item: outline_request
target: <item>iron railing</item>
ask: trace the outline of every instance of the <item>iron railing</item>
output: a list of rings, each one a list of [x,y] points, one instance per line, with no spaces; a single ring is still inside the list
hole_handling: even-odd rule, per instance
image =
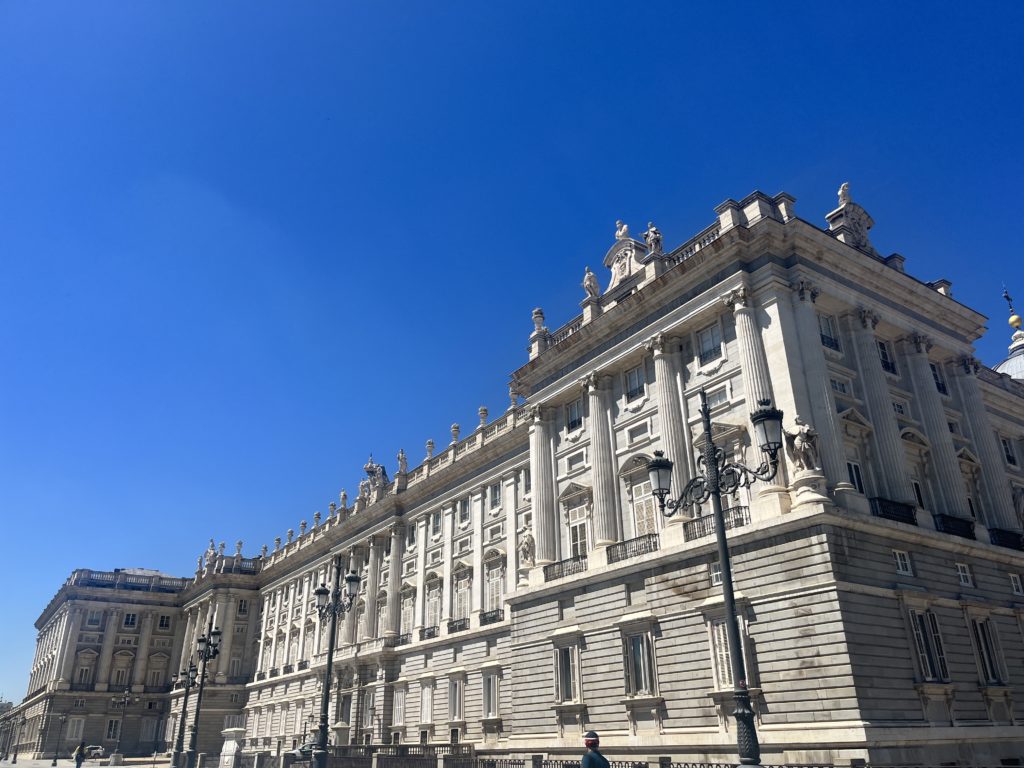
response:
[[[504,610],[501,608],[491,610],[482,612],[480,616],[480,622],[481,626],[499,622],[504,620]]]
[[[714,516],[710,514],[685,522],[683,526],[684,540],[690,541],[714,534],[715,530]],[[736,506],[723,510],[723,514],[726,530],[740,527],[750,524],[749,508],[745,506]]]
[[[942,513],[935,513],[933,516],[936,530],[963,538],[968,539],[975,539],[974,523],[970,520]]]
[[[309,660],[301,660],[298,662],[297,669],[300,671],[308,669],[309,665]]]
[[[702,351],[699,353],[700,364],[703,365],[722,356],[722,351],[720,346]]]
[[[585,571],[587,568],[587,555],[579,555],[567,559],[544,566],[543,571],[545,581],[550,581],[554,580]]]
[[[399,635],[395,639],[394,646],[396,647],[406,645],[411,643],[411,633],[404,633]]]
[[[830,335],[822,333],[820,336],[822,345],[832,350],[839,351],[840,347],[838,340]]]
[[[424,640],[438,637],[438,632],[439,628],[435,625],[436,626],[425,627],[421,628],[420,633],[420,639]]]
[[[659,536],[655,532],[614,544],[607,548],[607,562],[611,564],[643,555],[658,551],[659,547]]]
[[[1008,530],[993,528],[989,530],[990,541],[994,545],[1019,550],[1024,550],[1024,539],[1019,532]]]
[[[461,618],[459,619],[453,619],[448,621],[448,633],[450,634],[467,630],[469,629],[469,618]]]
[[[893,501],[879,497],[869,499],[872,515],[917,526],[916,513],[915,509],[912,505]]]

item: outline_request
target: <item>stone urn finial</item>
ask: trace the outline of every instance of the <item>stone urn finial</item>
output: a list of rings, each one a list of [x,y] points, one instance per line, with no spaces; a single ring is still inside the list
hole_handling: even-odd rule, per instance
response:
[[[488,409],[484,406],[479,406],[478,413],[481,427],[485,426],[487,422],[488,414]]]
[[[541,333],[544,329],[544,323],[545,317],[542,308],[538,307],[532,311],[532,317],[535,328],[535,333]]]
[[[307,528],[307,520],[301,520],[299,528],[299,534],[300,536],[304,535]]]
[[[340,493],[340,508],[343,510],[347,509],[348,495],[346,490],[342,489]]]
[[[333,501],[329,503],[329,512],[328,517],[329,519],[334,517],[337,511],[337,504]]]
[[[313,519],[314,528],[319,526],[321,522],[322,517],[320,512],[316,511],[314,514]]]
[[[435,442],[431,439],[426,440],[426,449],[427,455],[426,457],[428,460],[432,458],[435,448]]]
[[[236,550],[235,554],[239,556],[240,556],[242,551],[243,545],[243,541],[239,539],[236,543]]]
[[[290,528],[289,528],[286,533],[287,539],[287,543],[290,543],[289,544],[293,541],[294,537],[294,530]]]
[[[460,427],[458,423],[453,423],[450,428],[452,439],[452,444],[457,443],[459,438],[460,432]]]
[[[268,545],[264,544],[261,547],[261,557],[265,559],[267,555],[268,551]]]
[[[280,550],[282,540],[280,536],[276,537],[275,536],[274,543],[275,544],[274,551],[276,552]]]

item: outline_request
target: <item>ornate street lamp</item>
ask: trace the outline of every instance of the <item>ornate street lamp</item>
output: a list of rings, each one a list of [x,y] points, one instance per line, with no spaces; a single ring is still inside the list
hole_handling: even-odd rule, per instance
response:
[[[341,555],[336,555],[333,562],[334,571],[331,591],[323,583],[314,591],[317,611],[321,621],[329,617],[328,644],[325,673],[322,695],[317,743],[313,751],[313,768],[327,768],[328,713],[334,650],[335,651],[337,619],[339,615],[351,610],[358,592],[361,579],[354,571],[345,576],[345,591],[343,595],[340,587],[342,566]]]
[[[15,737],[14,750],[11,765],[15,765],[17,761],[18,750],[22,731],[27,722],[27,717],[23,714],[17,724],[18,726]]]
[[[704,431],[704,447],[697,461],[698,474],[688,482],[677,499],[669,499],[673,462],[657,450],[647,466],[653,494],[657,497],[662,514],[670,518],[681,507],[689,509],[710,500],[714,516],[733,683],[738,753],[742,764],[760,764],[760,752],[747,683],[738,624],[735,613],[735,604],[731,568],[721,496],[751,485],[756,481],[772,481],[778,472],[778,454],[782,444],[782,412],[772,406],[769,400],[759,400],[757,410],[750,415],[756,443],[764,455],[761,465],[754,470],[736,462],[728,462],[723,451],[715,445],[712,438],[710,412],[705,391],[700,390],[700,409]]]
[[[207,674],[207,662],[218,657],[221,638],[221,631],[213,626],[214,615],[211,610],[206,634],[201,636],[197,640],[196,656],[199,660],[198,687],[195,709],[187,756],[187,768],[195,768],[197,753],[197,742],[201,709]]]
[[[130,687],[126,687],[122,697],[118,698],[114,698],[111,700],[113,704],[121,703],[121,712],[119,720],[117,737],[114,750],[111,756],[111,760],[115,754],[120,755],[120,747],[123,729],[124,719],[128,704],[132,702]],[[139,697],[134,697],[135,702],[139,701]],[[117,761],[112,764],[119,764]]]
[[[51,764],[53,767],[57,766],[58,754],[59,748],[63,734],[64,726],[67,720],[68,715],[65,713],[61,713],[58,718],[59,724],[59,728],[57,740],[54,749],[54,755]]]
[[[188,710],[189,692],[197,684],[198,669],[190,657],[188,668],[175,675],[171,680],[175,685],[180,682],[184,688],[184,693],[182,705],[182,709],[178,723],[177,733],[170,764],[171,768],[180,768],[180,759],[184,749],[184,736]]]

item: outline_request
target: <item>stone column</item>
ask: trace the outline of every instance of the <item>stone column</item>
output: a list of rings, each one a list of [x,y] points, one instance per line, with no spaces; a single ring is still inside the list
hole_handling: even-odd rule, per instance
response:
[[[985,407],[980,387],[977,380],[978,362],[970,357],[959,360],[956,369],[961,391],[963,408],[981,464],[981,480],[987,499],[988,527],[1011,531],[1020,531],[1020,525],[1013,507],[1010,486],[1005,475],[1003,454]]]
[[[722,297],[723,302],[734,312],[738,348],[741,366],[741,373],[747,400],[747,410],[752,412],[759,407],[759,402],[766,399],[774,403],[770,376],[763,344],[755,314],[748,291],[745,287],[740,287]]]
[[[859,308],[856,317],[848,316],[848,326],[854,341],[854,353],[857,360],[867,413],[872,425],[870,443],[873,449],[874,466],[881,485],[880,494],[892,501],[917,505],[907,472],[905,451],[900,436],[900,430],[892,405],[892,399],[886,375],[882,368],[874,331],[879,319],[876,314],[865,308]]]
[[[535,405],[530,412],[532,420],[529,433],[530,445],[530,458],[533,535],[536,549],[536,566],[548,564],[557,561],[559,550],[558,524],[555,495],[553,444],[553,427],[549,410]]]
[[[306,573],[300,578],[301,604],[300,625],[299,623],[298,658],[308,660],[305,652],[306,646],[306,629],[309,611],[309,605],[312,598],[312,573]]]
[[[966,510],[966,489],[942,400],[936,388],[927,355],[931,345],[929,338],[918,334],[905,339],[902,344],[913,383],[924,431],[929,441],[932,467],[942,508],[938,511],[955,516],[971,519]]]
[[[150,648],[150,644],[152,636],[154,615],[153,611],[146,611],[142,614],[138,645],[131,680],[131,688],[133,692],[142,692],[146,684],[146,678]]]
[[[814,304],[819,290],[806,280],[799,280],[794,287],[794,304],[805,377],[809,393],[811,412],[808,416],[819,437],[818,442],[820,458],[827,485],[833,487],[836,492],[854,493],[855,489],[849,482],[845,464],[845,453],[840,442],[840,429],[831,388],[831,377],[826,364],[817,314]],[[737,325],[739,328],[741,312],[737,309]],[[755,408],[757,404],[751,403],[751,409]],[[741,310],[745,314],[751,310]]]
[[[278,629],[280,611],[280,607],[282,599],[282,590],[278,589],[274,592],[272,613],[268,610],[268,621],[271,633],[271,650],[268,669],[276,668],[278,661],[278,657],[277,653],[279,632]]]
[[[443,533],[442,552],[443,569],[442,584],[442,599],[440,623],[446,628],[447,622],[451,620],[452,614],[452,607],[453,585],[452,581],[453,541],[455,531],[456,505],[454,503],[442,511],[442,529]]]
[[[657,387],[657,401],[662,445],[666,457],[674,462],[673,483],[677,490],[683,488],[690,479],[690,464],[692,460],[686,438],[686,423],[683,411],[683,401],[677,386],[677,380],[680,369],[677,349],[679,341],[659,334],[647,342],[647,348],[653,354]],[[676,515],[670,520],[682,520],[684,515]]]
[[[172,676],[178,671],[185,668],[186,664],[183,658],[183,648],[187,621],[184,615],[173,616],[174,624],[174,631],[172,643],[170,668],[169,672]]]
[[[256,671],[265,671],[264,664],[264,652],[266,640],[266,634],[269,623],[271,601],[265,596],[261,595],[262,606],[261,619],[259,630],[258,656],[255,667]]]
[[[77,645],[83,618],[86,608],[73,608],[69,623],[69,630],[60,649],[59,682],[71,684],[74,672],[74,665],[77,652]]]
[[[486,485],[471,496],[471,525],[473,533],[472,546],[472,574],[470,608],[471,624],[475,626],[479,624],[479,614],[483,608],[483,594],[485,586],[485,575],[483,571],[483,523],[486,515],[487,493]]]
[[[185,611],[186,621],[186,626],[182,642],[182,654],[181,654],[179,671],[186,669],[188,660],[190,659],[195,647],[193,643],[193,639],[196,619],[196,613],[195,609],[189,609]]]
[[[401,569],[405,530],[401,525],[394,525],[391,530],[389,565],[389,584],[387,598],[387,624],[383,632],[384,636],[394,637],[400,633],[402,576]]]
[[[229,674],[231,655],[233,647],[234,635],[235,612],[237,603],[234,595],[229,593],[220,597],[217,601],[216,622],[222,633],[220,651],[217,660],[217,671],[216,676],[217,682],[225,682]]]
[[[617,476],[611,432],[611,397],[609,377],[593,372],[584,378],[584,387],[588,395],[591,447],[591,468],[593,488],[594,547],[602,547],[617,542]]]
[[[377,625],[377,598],[380,587],[380,573],[383,545],[382,539],[372,535],[368,541],[369,553],[369,560],[366,577],[366,608],[364,624],[365,632],[365,638],[370,639],[377,637],[378,630]]]
[[[107,611],[101,648],[98,664],[95,686],[95,691],[107,691],[109,687],[109,679],[112,661],[112,656],[114,644],[119,627],[123,609],[115,608]]]
[[[288,601],[287,606],[284,644],[284,659],[283,664],[294,664],[296,659],[292,658],[291,652],[293,633],[293,618],[296,596],[296,580],[292,579],[286,588],[288,595]]]
[[[344,613],[343,632],[342,639],[344,643],[353,644],[357,641],[356,635],[358,626],[357,619],[357,611],[355,607],[359,599],[358,593],[353,602],[353,609]],[[358,547],[352,547],[349,557],[348,567],[343,574],[342,583],[344,586],[344,578],[349,573],[353,571],[360,574],[361,568],[361,552]]]
[[[415,523],[417,530],[416,577],[416,587],[414,613],[414,624],[413,631],[417,633],[424,625],[426,556],[428,515],[424,515]]]
[[[505,523],[507,546],[505,582],[505,595],[510,594],[515,591],[518,583],[518,570],[520,566],[518,549],[519,541],[519,534],[517,528],[516,505],[516,473],[514,472],[502,478],[502,506]]]

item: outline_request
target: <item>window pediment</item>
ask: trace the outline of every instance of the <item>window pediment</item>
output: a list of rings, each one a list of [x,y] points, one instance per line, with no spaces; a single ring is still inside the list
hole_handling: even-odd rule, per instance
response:
[[[573,482],[568,484],[559,496],[558,501],[566,511],[580,506],[590,506],[592,502],[592,489],[589,487],[585,487]]]

